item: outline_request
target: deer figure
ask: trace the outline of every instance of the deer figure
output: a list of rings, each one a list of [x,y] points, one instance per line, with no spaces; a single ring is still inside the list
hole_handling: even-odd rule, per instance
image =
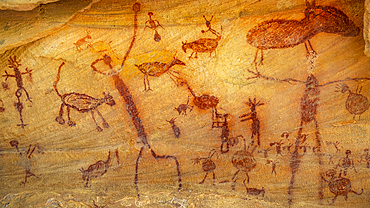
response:
[[[81,46],[88,41],[86,40],[88,39],[92,39],[92,37],[90,35],[91,31],[87,30],[86,33],[87,31],[87,35],[81,38],[74,43],[73,43],[76,47],[76,49],[79,53],[82,49]],[[89,43],[88,46],[90,46]]]
[[[259,64],[263,65],[263,50],[272,49],[277,49],[294,47],[300,44],[304,43],[306,48],[308,58],[311,56],[316,57],[316,53],[312,47],[310,40],[316,35],[321,32],[337,34],[347,37],[353,37],[358,35],[361,29],[355,25],[343,11],[331,6],[317,6],[313,0],[311,4],[306,0],[305,18],[301,20],[289,20],[285,19],[269,20],[261,23],[257,26],[249,30],[246,36],[248,44],[258,49],[257,50],[255,57],[252,63],[256,63],[258,52],[261,51],[261,58]]]
[[[61,98],[62,102],[59,113],[55,120],[62,125],[66,122],[63,118],[63,111],[64,107],[67,107],[68,125],[72,127],[76,125],[76,123],[70,119],[70,108],[73,108],[82,113],[91,112],[94,123],[95,121],[97,131],[101,132],[103,130],[97,123],[94,116],[95,111],[101,118],[103,122],[103,128],[109,128],[109,125],[97,109],[100,105],[105,104],[112,106],[116,104],[112,96],[103,92],[104,97],[99,99],[83,94],[72,92],[61,95],[57,88],[57,83],[59,82],[61,69],[65,63],[63,62],[59,67],[57,76],[56,80],[53,85],[57,95]]]
[[[144,87],[145,87],[144,91],[147,91],[152,90],[150,87],[148,76],[158,77],[165,73],[168,73],[171,79],[176,83],[176,82],[173,77],[177,79],[180,78],[173,73],[179,73],[174,71],[169,70],[174,66],[176,65],[185,66],[186,64],[174,56],[172,61],[168,63],[157,62],[153,62],[143,63],[139,65],[135,65],[144,75]]]
[[[181,104],[177,107],[174,108],[174,110],[176,110],[179,114],[179,115],[183,114],[185,116],[187,115],[187,111],[189,108],[189,112],[191,112],[193,108],[194,107],[188,104],[189,103],[189,99],[188,99],[186,104]]]
[[[100,160],[93,164],[89,166],[86,170],[82,167],[83,168],[79,169],[82,173],[82,177],[83,181],[86,181],[85,187],[88,187],[88,184],[91,178],[97,178],[105,174],[107,171],[109,167],[111,159],[110,156],[110,150],[106,161]]]

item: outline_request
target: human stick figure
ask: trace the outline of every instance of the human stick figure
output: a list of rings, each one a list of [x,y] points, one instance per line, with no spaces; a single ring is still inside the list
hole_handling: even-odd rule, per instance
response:
[[[23,108],[23,104],[20,100],[21,95],[22,97],[22,92],[26,93],[27,100],[31,102],[32,103],[31,99],[26,89],[24,88],[23,83],[22,75],[27,74],[29,74],[29,79],[32,83],[32,75],[31,72],[33,71],[26,68],[26,72],[20,72],[19,66],[20,68],[21,64],[19,62],[22,60],[17,60],[15,55],[12,59],[11,55],[8,60],[9,63],[8,67],[13,69],[14,73],[14,75],[8,74],[7,70],[6,72],[5,70],[5,75],[2,76],[7,78],[5,80],[6,82],[9,77],[14,77],[17,83],[18,88],[15,94],[17,98],[18,102],[14,104],[19,113],[20,117],[21,124],[17,124],[17,126],[21,126],[23,128],[28,124],[24,124],[22,113]]]

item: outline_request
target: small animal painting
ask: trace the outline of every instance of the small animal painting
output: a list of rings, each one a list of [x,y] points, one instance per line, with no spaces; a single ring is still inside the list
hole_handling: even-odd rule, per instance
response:
[[[76,50],[79,52],[83,50],[82,49],[81,46],[89,41],[86,40],[88,39],[92,39],[92,37],[90,35],[91,31],[88,30],[86,31],[87,35],[81,38],[74,43],[72,43],[76,46]],[[88,44],[88,47],[91,46],[89,42]]]
[[[187,49],[192,49],[193,51],[189,57],[189,59],[193,58],[193,54],[196,53],[195,54],[194,58],[198,58],[197,54],[198,52],[202,53],[209,52],[211,58],[212,53],[214,52],[216,58],[216,50],[218,46],[218,43],[221,39],[221,35],[211,28],[211,25],[210,21],[214,18],[213,17],[209,20],[206,19],[204,15],[203,16],[206,21],[206,25],[208,29],[208,30],[205,31],[203,30],[200,32],[204,33],[209,31],[215,35],[216,35],[216,39],[208,38],[201,38],[195,41],[187,43],[188,42],[182,42],[182,48],[185,53],[186,53]]]
[[[263,198],[265,194],[265,190],[263,186],[262,189],[252,188],[248,188],[245,182],[245,180],[243,180],[243,183],[246,189],[247,196],[248,195],[256,196],[261,195]]]
[[[57,76],[56,80],[53,85],[57,95],[61,98],[62,102],[59,113],[55,120],[61,125],[65,124],[65,120],[63,118],[63,111],[64,107],[68,107],[67,108],[68,125],[72,127],[76,125],[76,123],[70,119],[70,108],[76,109],[78,111],[82,113],[91,112],[92,117],[96,125],[96,130],[100,132],[104,130],[97,124],[94,114],[96,112],[101,118],[103,122],[103,128],[109,128],[109,125],[97,109],[101,105],[105,103],[110,106],[114,106],[116,104],[112,96],[108,94],[103,93],[104,97],[99,99],[83,94],[73,92],[64,94],[60,94],[57,88],[57,85],[60,79],[60,75],[61,69],[65,63],[63,62],[59,67]]]
[[[185,116],[187,115],[187,111],[188,109],[190,113],[191,112],[193,108],[194,107],[188,104],[189,102],[189,98],[186,104],[181,104],[177,107],[174,108],[174,110],[176,110],[179,114],[180,116],[181,114]]]
[[[144,91],[148,91],[153,89],[150,88],[149,80],[148,76],[158,77],[165,73],[168,73],[171,79],[176,83],[175,79],[179,78],[178,76],[173,73],[179,73],[170,69],[174,66],[176,65],[185,66],[186,64],[174,56],[172,61],[170,63],[154,62],[143,63],[139,65],[135,65],[144,75]]]
[[[106,161],[100,160],[93,164],[89,166],[86,170],[82,167],[80,170],[82,174],[82,177],[83,181],[86,181],[85,187],[89,187],[88,186],[89,181],[93,178],[97,178],[104,175],[107,171],[110,165],[111,158],[110,155],[111,154],[109,150],[109,152],[108,157]]]

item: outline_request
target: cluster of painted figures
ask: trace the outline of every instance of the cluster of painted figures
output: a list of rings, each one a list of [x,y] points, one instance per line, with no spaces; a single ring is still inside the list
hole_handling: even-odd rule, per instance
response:
[[[262,154],[267,166],[271,163],[271,173],[276,175],[277,157],[284,154],[290,157],[289,164],[291,171],[291,177],[288,190],[289,204],[292,204],[295,179],[303,156],[310,150],[318,157],[321,178],[319,179],[318,198],[323,199],[324,181],[328,184],[330,191],[335,195],[331,203],[335,201],[338,195],[343,195],[347,201],[347,193],[363,194],[352,190],[350,180],[346,178],[348,171],[351,166],[356,172],[350,150],[345,151],[345,155],[333,168],[326,171],[322,170],[323,157],[330,157],[329,165],[332,162],[333,155],[322,152],[323,142],[320,132],[319,123],[316,119],[319,96],[321,88],[331,84],[337,84],[338,91],[349,94],[345,104],[346,109],[352,114],[354,120],[356,115],[360,117],[369,107],[368,99],[361,94],[361,89],[353,91],[343,82],[370,80],[370,78],[348,78],[320,84],[316,77],[310,72],[306,80],[299,80],[292,78],[277,78],[264,75],[258,70],[258,66],[263,64],[263,50],[287,48],[304,44],[307,52],[307,58],[311,64],[309,71],[313,71],[315,61],[317,54],[310,43],[310,39],[320,32],[333,33],[348,37],[358,36],[360,30],[348,17],[343,11],[331,6],[320,6],[306,0],[305,18],[301,20],[290,20],[282,19],[266,21],[249,30],[246,36],[249,44],[258,49],[252,64],[255,70],[247,69],[251,76],[246,80],[261,79],[278,82],[297,83],[306,86],[300,101],[300,123],[296,137],[292,140],[290,136],[292,132],[283,132],[280,141],[270,143],[266,149],[261,147],[260,121],[256,108],[266,104],[255,98],[250,98],[246,103],[250,112],[239,116],[241,122],[251,122],[251,138],[249,143],[242,134],[231,138],[229,130],[229,113],[221,113],[221,109],[217,107],[219,100],[216,96],[207,94],[197,95],[187,80],[180,76],[179,72],[172,69],[175,65],[186,66],[186,63],[178,59],[175,55],[170,63],[155,62],[141,63],[135,65],[144,76],[144,91],[152,90],[149,83],[149,76],[158,77],[166,72],[178,87],[186,87],[192,97],[193,106],[189,104],[190,96],[186,103],[174,108],[180,115],[186,115],[193,110],[194,106],[203,111],[212,110],[212,129],[221,129],[221,142],[219,154],[227,154],[232,147],[243,141],[243,148],[232,155],[231,162],[236,169],[235,173],[232,178],[232,189],[234,189],[240,172],[244,172],[247,178],[243,183],[249,195],[265,195],[265,188],[248,188],[245,182],[249,183],[249,173],[255,169],[258,164],[254,157],[255,154]],[[134,16],[134,33],[128,49],[123,59],[118,58],[109,44],[102,41],[93,43],[86,40],[91,38],[91,32],[87,30],[87,35],[74,43],[78,52],[82,50],[84,45],[93,52],[104,54],[91,63],[92,70],[99,74],[111,77],[115,86],[123,100],[129,115],[140,139],[143,144],[136,161],[134,182],[139,198],[139,165],[144,151],[149,150],[155,159],[174,160],[176,164],[179,191],[182,187],[181,180],[180,164],[175,156],[167,155],[157,155],[150,145],[136,105],[128,87],[119,76],[127,58],[135,43],[138,28],[137,17],[140,10],[140,4],[136,2],[133,6]],[[70,113],[71,108],[83,113],[90,111],[98,132],[103,131],[103,128],[109,128],[109,125],[97,108],[102,104],[115,105],[115,101],[109,93],[103,93],[103,98],[95,98],[85,94],[72,92],[61,94],[56,87],[60,79],[61,69],[66,63],[62,62],[58,69],[56,79],[53,86],[62,103],[58,115],[55,120],[62,125],[66,123],[63,117],[65,108],[67,112],[67,125],[76,126],[75,122],[71,120]],[[9,74],[5,71],[5,81],[2,85],[4,90],[9,90],[7,79],[13,76],[16,80],[18,89],[15,94],[17,98],[15,106],[19,113],[22,128],[26,127],[22,115],[23,105],[20,99],[24,91],[28,101],[33,102],[23,84],[23,75],[27,74],[32,82],[32,70],[25,69],[25,73],[20,71],[20,61],[14,56],[9,58],[9,68],[13,69],[14,74]],[[204,16],[208,30],[201,30],[202,33],[211,32],[216,38],[202,38],[192,42],[182,42],[182,49],[186,53],[188,48],[193,50],[189,58],[198,58],[198,53],[214,53],[216,58],[216,49],[221,38],[222,28],[220,33],[212,28],[211,23],[213,15],[209,20]],[[99,177],[105,174],[111,165],[111,155],[110,150],[106,161],[101,160],[91,165],[86,169],[80,169],[87,188],[90,179]],[[216,178],[215,173],[216,165],[212,158],[218,151],[212,149],[207,157],[192,159],[195,164],[201,164],[205,175],[200,184],[204,183],[208,175],[212,172],[214,184]],[[23,184],[27,184],[27,178],[33,176],[38,177],[31,170],[29,159],[37,147],[42,154],[42,149],[37,145],[22,153],[18,148],[18,141],[14,140],[9,143],[15,147],[25,162],[24,166],[26,175]],[[162,40],[157,30],[160,27],[164,29],[158,20],[152,20],[153,12],[148,12],[149,19],[145,24],[145,28],[150,28],[155,32],[154,39],[157,43]],[[307,144],[309,136],[303,133],[303,129],[312,122],[315,127],[314,145]],[[175,138],[180,138],[180,129],[175,123],[175,118],[170,118],[169,122],[173,131]],[[369,150],[365,149],[360,161],[365,161],[369,169],[370,159]],[[327,147],[334,146],[339,153],[338,142],[325,142]],[[97,65],[101,61],[109,70],[99,70]],[[96,112],[103,122],[101,127],[94,118]],[[276,159],[271,158],[267,152],[276,150]],[[0,112],[5,112],[5,107],[1,99]],[[119,165],[118,149],[115,154]],[[119,64],[121,69],[115,70]],[[226,180],[219,183],[230,182]],[[260,52],[260,60],[257,59]]]

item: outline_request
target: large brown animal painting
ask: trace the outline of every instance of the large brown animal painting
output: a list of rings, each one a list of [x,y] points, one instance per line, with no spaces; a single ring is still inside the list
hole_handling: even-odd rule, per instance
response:
[[[103,128],[109,128],[109,125],[97,109],[101,105],[105,103],[110,106],[114,106],[116,104],[112,96],[108,94],[103,93],[104,98],[97,99],[85,94],[82,94],[73,92],[64,94],[60,94],[57,88],[57,85],[60,79],[61,68],[65,65],[64,61],[59,67],[56,81],[54,83],[54,88],[58,96],[61,98],[62,102],[59,113],[59,115],[55,120],[61,125],[65,124],[65,120],[63,118],[63,110],[65,106],[67,109],[68,125],[72,127],[76,125],[76,123],[70,119],[70,108],[76,109],[78,111],[82,113],[91,112],[92,117],[96,125],[96,129],[100,132],[104,130],[97,124],[94,114],[95,111],[100,116],[103,122]]]
[[[316,35],[321,32],[337,34],[347,37],[353,37],[358,35],[360,31],[359,27],[357,27],[343,11],[331,6],[320,6],[316,5],[314,0],[311,4],[306,0],[305,18],[300,20],[289,20],[285,19],[269,20],[261,23],[248,31],[246,37],[249,44],[257,49],[253,63],[257,64],[257,57],[259,50],[261,53],[259,64],[263,64],[263,50],[274,49],[278,49],[294,47],[303,43],[304,42],[308,57],[317,55],[309,41]]]

